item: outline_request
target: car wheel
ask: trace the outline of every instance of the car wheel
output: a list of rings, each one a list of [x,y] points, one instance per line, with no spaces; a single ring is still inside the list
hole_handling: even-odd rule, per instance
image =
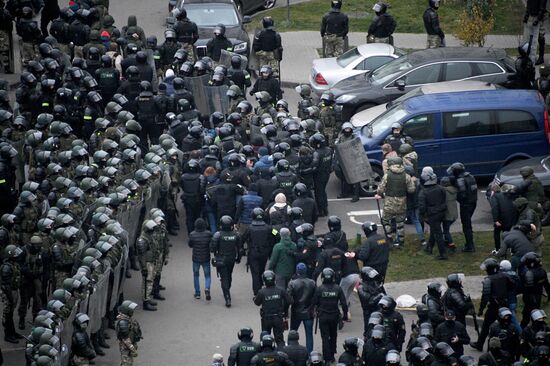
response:
[[[264,0],[264,9],[270,9],[274,7],[276,3],[276,0]]]
[[[373,175],[371,179],[360,182],[360,192],[362,196],[371,197],[375,195],[379,185],[380,185],[383,176],[383,172],[380,166],[372,166]]]

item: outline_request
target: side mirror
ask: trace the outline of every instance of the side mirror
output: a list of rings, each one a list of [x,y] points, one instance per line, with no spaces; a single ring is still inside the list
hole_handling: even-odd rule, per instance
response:
[[[242,23],[245,24],[251,23],[251,17],[247,15],[243,17]]]
[[[397,88],[398,90],[403,91],[405,88],[406,84],[404,79],[397,79],[394,84]]]

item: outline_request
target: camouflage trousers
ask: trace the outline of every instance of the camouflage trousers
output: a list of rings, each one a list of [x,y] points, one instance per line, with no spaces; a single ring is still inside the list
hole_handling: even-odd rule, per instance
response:
[[[145,268],[142,267],[142,291],[143,301],[147,301],[151,300],[152,293],[153,287],[153,283],[155,275],[155,266],[154,262],[145,262]]]
[[[21,284],[20,293],[21,300],[18,309],[18,314],[20,318],[25,318],[27,313],[27,309],[32,299],[32,310],[33,318],[42,308],[42,301],[41,297],[42,293],[42,281],[39,279],[23,279]]]
[[[74,49],[74,57],[84,58],[83,57],[83,47],[81,46],[76,46],[75,44]]]
[[[274,77],[278,77],[279,73],[279,62],[275,59],[274,54],[274,52],[261,51],[257,51],[259,52],[256,52],[256,56],[258,59],[258,65],[260,69],[263,65],[268,65],[272,68]]]
[[[34,43],[26,42],[21,41],[21,57],[22,65],[26,65],[27,63],[35,58],[36,54],[36,46]]]
[[[439,35],[427,35],[427,48],[437,48],[441,47],[441,39]]]
[[[344,38],[333,34],[329,34],[324,36],[324,57],[337,57],[344,53]]]
[[[389,238],[390,239],[403,245],[404,242],[406,211],[406,197],[386,197],[384,200],[384,207],[382,217],[382,223]],[[393,222],[395,222],[395,227],[393,226]]]
[[[178,42],[179,47],[185,49],[188,53],[188,60],[193,62],[195,61],[194,48],[192,44],[186,43]],[[174,70],[176,73],[176,75],[178,70]]]
[[[121,360],[120,366],[132,366],[133,364],[133,358],[131,354],[131,351],[127,348],[123,342],[119,342],[120,346]]]
[[[165,255],[162,253],[160,253],[157,258],[154,262],[154,274],[155,278],[160,276],[161,273],[163,268],[165,259]]]
[[[78,356],[77,355],[73,355],[72,361],[74,366],[86,366],[90,365],[89,361],[87,358]]]
[[[11,298],[3,291],[0,292],[1,298],[3,305],[2,324],[6,324],[6,319],[13,319],[13,314],[17,305],[19,298],[19,293],[16,289],[15,291],[11,291]]]

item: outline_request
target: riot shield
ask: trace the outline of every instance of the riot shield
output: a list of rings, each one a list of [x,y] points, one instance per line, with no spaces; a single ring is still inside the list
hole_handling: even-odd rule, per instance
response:
[[[61,366],[65,366],[69,365],[70,361],[70,352],[72,344],[72,336],[74,328],[73,326],[73,322],[76,316],[79,311],[79,306],[75,305],[67,319],[64,321],[64,325],[63,330],[59,336],[62,349],[58,357]],[[62,351],[64,346],[67,352]]]
[[[113,269],[109,285],[110,289],[109,293],[110,297],[108,300],[108,309],[114,309],[118,302],[119,297],[122,292],[125,276],[125,269],[124,265],[126,262],[128,249],[126,247],[125,250],[119,261]]]
[[[206,114],[208,109],[207,102],[208,104],[207,97],[206,88],[208,84],[209,79],[209,75],[201,75],[203,76],[189,77],[184,78],[185,88],[190,91],[193,95],[197,109],[203,114]]]
[[[348,184],[353,184],[361,182],[371,178],[372,176],[372,169],[366,153],[359,137],[357,137],[352,140],[346,141],[335,145],[335,155],[342,169],[345,179]]]
[[[240,57],[241,59],[241,69],[247,69],[248,65],[248,59],[246,56],[236,53],[225,50],[221,50],[221,54],[219,62],[219,64],[223,65],[230,69],[231,65],[231,60],[232,56],[236,55]]]
[[[88,309],[87,313],[90,319],[89,328],[91,333],[96,333],[100,329],[102,318],[106,314],[107,300],[107,294],[109,286],[109,279],[111,272],[110,268],[100,275],[94,287],[94,292],[90,295],[88,303]]]
[[[229,113],[229,98],[227,98],[226,94],[229,88],[226,84],[221,86],[206,86],[205,93],[206,91],[206,104],[207,108],[205,113],[201,109],[201,113],[210,115],[215,112],[220,112],[225,115]]]

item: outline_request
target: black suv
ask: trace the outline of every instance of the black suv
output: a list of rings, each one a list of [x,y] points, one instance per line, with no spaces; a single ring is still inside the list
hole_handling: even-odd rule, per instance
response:
[[[497,84],[505,84],[509,77],[515,74],[514,60],[507,56],[504,50],[491,48],[477,48],[450,47],[417,51],[400,57],[388,63],[369,73],[346,79],[336,84],[331,90],[336,99],[336,103],[342,107],[342,121],[349,121],[352,115],[362,110],[381,104],[389,102],[420,86],[428,84],[447,81],[470,80],[484,81]]]
[[[225,25],[226,29],[225,35],[233,43],[233,52],[249,57],[250,47],[250,41],[249,36],[243,25],[251,22],[250,16],[242,16],[236,4],[231,0],[179,0],[176,6],[178,9],[185,8],[188,18],[197,24],[199,34],[199,38],[195,44],[197,58],[207,56],[206,49],[207,42],[214,36],[213,32],[216,25],[221,24]],[[170,26],[175,23],[175,19],[171,15],[167,19],[167,25]]]

